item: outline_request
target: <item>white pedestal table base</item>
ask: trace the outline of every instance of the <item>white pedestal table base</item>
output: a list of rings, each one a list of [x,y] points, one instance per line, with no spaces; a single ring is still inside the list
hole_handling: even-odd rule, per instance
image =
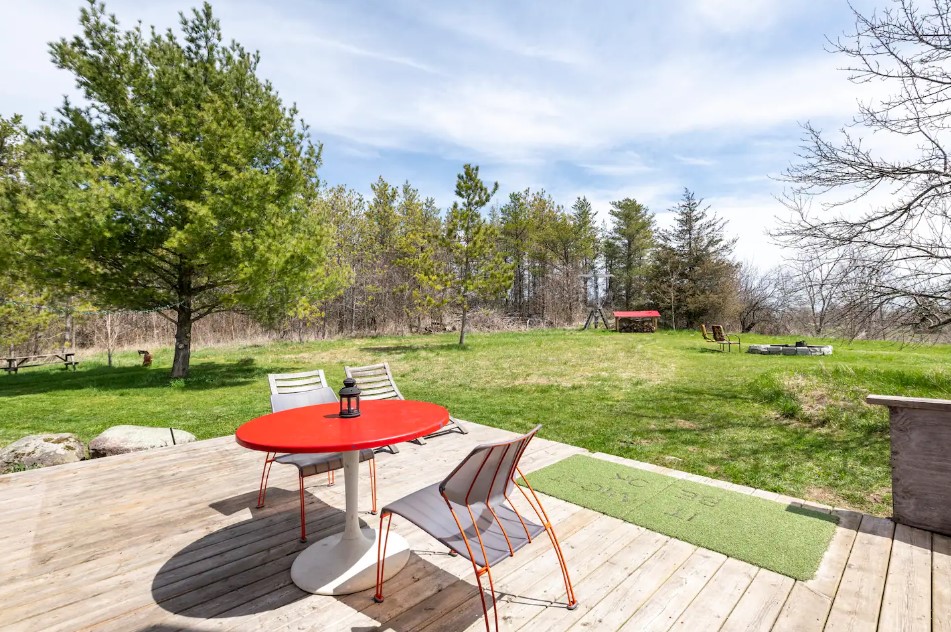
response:
[[[345,595],[375,587],[379,532],[371,528],[360,528],[357,508],[359,457],[358,451],[350,451],[343,454],[346,498],[346,524],[344,532],[321,539],[300,553],[293,563],[291,570],[292,581],[304,591],[322,595]],[[384,579],[388,579],[404,567],[409,559],[409,547],[406,540],[391,530],[387,544]]]

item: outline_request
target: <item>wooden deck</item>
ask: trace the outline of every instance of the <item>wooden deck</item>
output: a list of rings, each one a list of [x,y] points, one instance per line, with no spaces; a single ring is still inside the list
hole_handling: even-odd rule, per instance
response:
[[[468,561],[448,556],[434,540],[396,517],[392,527],[408,539],[415,552],[406,568],[386,584],[386,602],[375,605],[369,591],[339,598],[308,595],[291,584],[289,568],[299,550],[296,470],[278,466],[273,469],[267,509],[254,509],[262,455],[239,448],[231,437],[0,477],[0,526],[4,553],[0,563],[0,630],[252,630],[443,631],[484,629],[480,602]],[[561,540],[581,606],[575,612],[564,609],[564,589],[550,545],[541,539],[494,568],[502,630],[562,630],[929,630],[951,632],[951,539],[846,510],[816,578],[803,583],[556,499],[546,501]],[[510,434],[471,423],[469,435],[449,434],[421,446],[403,444],[400,455],[378,455],[379,496],[382,503],[443,477],[476,443]],[[308,517],[311,540],[342,529],[343,484],[327,487],[324,476],[309,477]],[[582,450],[535,439],[523,461],[527,473]],[[628,463],[789,503],[792,499],[643,464]],[[366,481],[361,480],[361,501],[368,503]]]

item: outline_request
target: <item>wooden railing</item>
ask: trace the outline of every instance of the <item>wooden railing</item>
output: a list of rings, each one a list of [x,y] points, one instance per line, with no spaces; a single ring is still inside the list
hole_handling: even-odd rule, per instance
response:
[[[898,522],[940,533],[951,535],[951,400],[875,395],[869,395],[865,400],[870,404],[887,406],[890,413],[893,518]]]

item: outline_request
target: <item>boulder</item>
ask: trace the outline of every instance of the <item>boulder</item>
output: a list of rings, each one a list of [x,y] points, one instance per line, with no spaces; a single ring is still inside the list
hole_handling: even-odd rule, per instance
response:
[[[70,433],[50,433],[26,436],[0,449],[0,472],[5,471],[38,467],[43,467],[79,461],[86,458],[86,451],[83,443],[77,435]]]
[[[147,450],[151,449],[192,442],[196,440],[195,436],[185,431],[177,429],[127,425],[121,425],[109,428],[92,440],[89,445],[90,457],[94,458]]]

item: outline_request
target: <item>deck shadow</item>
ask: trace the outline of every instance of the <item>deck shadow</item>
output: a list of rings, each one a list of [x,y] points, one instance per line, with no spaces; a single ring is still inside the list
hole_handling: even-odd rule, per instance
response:
[[[293,510],[299,499],[299,492],[273,486],[269,486],[266,493],[265,506],[259,509],[257,506],[258,490],[248,492],[210,503],[209,507],[224,515],[232,515],[246,509],[250,510],[255,517],[259,518],[274,513],[279,510]]]
[[[225,515],[233,515],[250,507],[253,517],[210,533],[189,544],[171,556],[154,576],[151,588],[152,597],[158,606],[177,617],[148,629],[160,632],[171,629],[190,629],[179,617],[198,619],[230,619],[277,611],[308,599],[308,605],[287,612],[291,613],[322,609],[319,601],[332,599],[353,609],[354,620],[340,628],[366,631],[387,629],[399,632],[408,632],[419,628],[417,608],[453,615],[453,608],[444,604],[445,592],[476,598],[474,580],[459,577],[440,567],[450,557],[435,543],[412,551],[406,567],[386,582],[384,604],[373,602],[373,589],[337,597],[315,596],[299,589],[291,581],[290,571],[295,557],[310,544],[343,530],[345,513],[306,491],[309,543],[299,543],[299,518],[296,493],[275,486],[269,489],[266,508],[256,510],[257,491],[243,493],[211,503],[210,507]],[[481,607],[461,601],[458,606],[466,605],[465,626],[482,619]],[[376,518],[362,513],[360,527],[377,526]],[[379,626],[365,625],[367,618],[381,622]],[[419,594],[432,591],[423,598]]]
[[[291,583],[290,569],[294,559],[308,544],[299,542],[299,514],[296,493],[276,487],[268,490],[268,505],[260,510],[255,509],[257,492],[240,494],[211,504],[212,508],[228,516],[250,506],[253,517],[207,534],[178,551],[165,562],[153,578],[151,592],[154,602],[166,611],[183,616],[203,619],[237,617],[277,609],[308,596]],[[344,512],[325,503],[307,491],[307,524],[310,543],[343,530]]]
[[[335,598],[341,603],[361,613],[364,620],[369,617],[378,624],[352,623],[346,618],[341,622],[340,629],[352,632],[414,632],[429,625],[436,629],[457,630],[468,629],[472,624],[483,620],[482,606],[478,596],[476,581],[470,567],[460,577],[440,567],[451,559],[447,552],[435,541],[412,550],[406,566],[384,584],[384,601],[380,605],[373,601],[374,589]],[[486,587],[485,598],[490,607],[489,618],[493,619],[491,594]],[[499,605],[502,606],[502,593],[498,593]],[[433,623],[441,620],[444,627]]]

